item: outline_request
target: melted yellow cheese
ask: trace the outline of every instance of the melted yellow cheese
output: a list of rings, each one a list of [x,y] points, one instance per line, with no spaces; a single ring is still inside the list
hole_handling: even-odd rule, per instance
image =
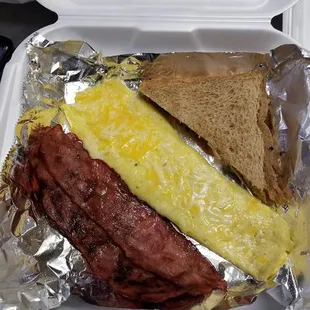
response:
[[[290,227],[282,217],[210,166],[196,151],[184,143],[167,121],[148,103],[137,94],[130,91],[120,80],[111,80],[78,94],[75,106],[64,105],[63,109],[74,133],[81,139],[92,157],[102,159],[119,173],[134,194],[145,201],[159,213],[172,221],[184,232],[259,280],[267,280],[274,276],[287,259],[287,253],[292,247],[290,236]]]

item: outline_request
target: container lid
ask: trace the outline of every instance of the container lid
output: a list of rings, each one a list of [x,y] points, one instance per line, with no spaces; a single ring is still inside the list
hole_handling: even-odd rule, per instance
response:
[[[266,19],[282,13],[299,0],[51,0],[37,0],[45,7],[55,12],[60,16],[108,16],[129,17],[176,18],[212,19],[220,17],[229,19],[230,18],[262,18]]]

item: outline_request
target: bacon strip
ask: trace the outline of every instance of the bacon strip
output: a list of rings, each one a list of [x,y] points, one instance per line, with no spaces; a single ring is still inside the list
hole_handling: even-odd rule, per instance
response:
[[[226,284],[207,259],[202,256],[191,243],[174,229],[171,223],[161,217],[145,203],[133,195],[117,173],[102,161],[92,159],[74,134],[65,134],[60,126],[41,128],[31,135],[24,167],[15,170],[15,183],[25,191],[31,194],[35,202],[37,214],[47,214],[52,225],[62,232],[81,253],[88,264],[91,271],[97,278],[106,281],[110,289],[126,298],[147,303],[158,304],[161,309],[185,309],[198,303],[215,289],[226,291]]]
[[[141,300],[154,303],[160,303],[168,299],[180,296],[186,291],[170,282],[142,269],[131,262],[125,255],[121,248],[115,245],[107,235],[105,231],[94,222],[75,204],[71,200],[62,189],[49,174],[39,156],[40,143],[34,143],[29,147],[28,166],[28,176],[32,174],[31,180],[31,185],[34,191],[36,198],[37,211],[39,211],[42,215],[45,211],[53,225],[57,227],[75,246],[81,253],[88,264],[92,272],[96,277],[105,281],[117,292],[129,298]]]
[[[75,203],[96,223],[105,230],[111,239],[125,251],[127,257],[139,266],[173,282],[191,292],[197,294],[203,294],[207,296],[215,289],[219,288],[225,290],[226,284],[207,259],[202,256],[190,242],[177,232],[168,221],[164,220],[152,209],[133,195],[117,173],[102,161],[92,159],[74,134],[64,134],[60,126],[56,126],[47,132],[42,138],[40,152],[48,171]]]

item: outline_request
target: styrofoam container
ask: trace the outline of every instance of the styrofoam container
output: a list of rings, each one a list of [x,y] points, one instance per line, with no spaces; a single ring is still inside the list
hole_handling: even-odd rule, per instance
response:
[[[283,18],[283,31],[290,36],[298,41],[306,49],[310,50],[310,38],[309,34],[310,30],[310,21],[309,17],[310,11],[310,0],[300,0],[298,3],[284,13]]]
[[[152,1],[140,0],[38,0],[41,4],[57,13],[59,18],[56,23],[40,30],[41,34],[50,40],[57,40],[78,39],[87,41],[93,48],[102,51],[104,55],[111,55],[136,52],[206,51],[240,51],[267,52],[271,49],[283,44],[296,43],[291,37],[274,29],[271,25],[271,18],[293,6],[299,0],[158,0]],[[22,92],[22,85],[27,67],[27,57],[23,42],[16,50],[11,60],[5,68],[0,87],[0,166],[14,140],[14,127],[20,115],[20,107]],[[262,310],[279,310],[285,308],[276,304],[270,297],[262,295],[254,305],[241,309]],[[62,308],[67,310],[72,309],[91,309],[96,307],[82,303],[79,299],[73,298]]]

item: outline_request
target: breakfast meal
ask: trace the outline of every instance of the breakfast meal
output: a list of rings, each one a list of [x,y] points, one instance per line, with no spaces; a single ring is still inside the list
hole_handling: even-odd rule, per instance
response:
[[[146,202],[161,215],[169,219],[184,233],[205,245],[257,279],[264,280],[272,278],[285,262],[292,245],[289,226],[277,213],[234,183],[228,180],[220,173],[212,167],[194,150],[185,144],[166,120],[156,109],[137,94],[132,92],[118,79],[106,81],[76,96],[76,105],[64,105],[63,109],[72,131],[80,139],[92,158],[103,160],[119,174],[136,196]]]
[[[266,72],[260,69],[239,68],[235,58],[230,69],[213,65],[201,66],[207,57],[217,57],[206,53],[176,53],[157,56],[149,62],[130,58],[119,65],[108,58],[100,70],[103,76],[95,81],[85,78],[87,88],[76,83],[75,77],[70,87],[76,90],[69,105],[64,94],[54,101],[48,92],[56,89],[43,84],[45,98],[24,111],[15,128],[19,148],[12,149],[8,157],[12,162],[11,167],[7,162],[4,170],[9,172],[8,183],[14,207],[19,213],[28,212],[36,223],[43,222],[65,239],[81,256],[85,268],[79,271],[91,276],[92,281],[78,283],[71,280],[70,285],[88,301],[104,307],[140,309],[224,309],[252,302],[254,296],[266,288],[274,287],[279,271],[287,265],[295,248],[303,249],[297,241],[288,209],[296,202],[294,189],[290,185],[281,151],[275,114],[266,91]],[[177,123],[197,141],[207,146],[207,157],[184,138],[173,122]],[[261,62],[266,56],[258,53],[252,61]],[[216,161],[229,170],[230,176],[216,165]],[[126,80],[124,72],[129,73],[130,79]],[[69,86],[61,90],[68,93]]]

